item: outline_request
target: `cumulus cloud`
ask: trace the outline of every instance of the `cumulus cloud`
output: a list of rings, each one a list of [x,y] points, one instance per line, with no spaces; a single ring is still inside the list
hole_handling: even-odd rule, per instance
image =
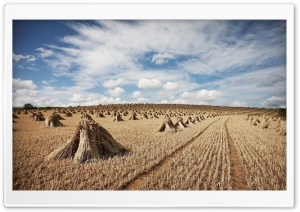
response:
[[[39,90],[37,90],[37,86],[34,84],[32,80],[25,80],[17,78],[17,79],[13,78],[13,106],[18,107],[23,107],[25,103],[30,103],[34,106],[38,107],[47,106],[67,106],[67,104],[65,104],[48,96],[47,97],[48,92],[42,92]],[[58,98],[58,96],[55,97]]]
[[[36,49],[38,52],[39,50],[39,57],[44,58],[48,57],[54,54],[53,50],[47,49],[41,47]]]
[[[138,98],[142,97],[142,93],[138,91],[134,91],[132,94],[134,98]]]
[[[49,80],[42,80],[42,83],[46,85],[48,85],[52,83],[58,81],[56,79],[53,79]]]
[[[147,79],[143,78],[139,80],[138,83],[138,87],[144,89],[158,88],[161,87],[161,81],[157,79]]]
[[[281,95],[286,92],[285,74],[286,42],[286,21],[209,21],[203,20],[189,21],[150,20],[144,21],[114,21],[100,20],[92,23],[74,22],[69,22],[66,24],[76,32],[60,38],[59,42],[36,49],[38,56],[23,54],[13,54],[13,60],[18,65],[34,61],[39,57],[46,63],[54,76],[63,76],[67,86],[69,79],[74,85],[64,88],[57,87],[52,93],[43,93],[51,99],[60,102],[58,98],[71,98],[73,93],[87,92],[91,89],[97,89],[102,95],[106,92],[112,96],[117,97],[126,92],[121,88],[124,84],[131,86],[128,90],[134,91],[133,84],[145,90],[141,96],[132,97],[136,99],[146,97],[152,101],[157,102],[164,101],[173,102],[205,104],[218,103],[230,105],[239,97],[247,96],[248,100],[257,97],[263,98],[266,96]],[[276,64],[281,64],[280,70],[264,70],[260,73],[255,67],[276,67]],[[261,106],[259,100],[252,104],[247,100],[248,105]],[[111,90],[105,91],[100,85]],[[222,96],[218,96],[218,91],[222,91]],[[117,101],[114,98],[106,101]],[[71,93],[65,97],[66,91]],[[47,81],[41,82],[47,86]],[[169,99],[173,95],[176,99]],[[172,60],[177,62],[167,63]],[[216,81],[210,81],[211,77]]]
[[[21,60],[26,60],[28,62],[34,62],[36,59],[36,57],[32,55],[24,55],[20,54],[18,55],[14,53],[13,54],[13,60],[17,62],[19,62]]]
[[[173,103],[178,104],[187,104],[187,100],[179,99],[177,99],[173,101]],[[191,103],[193,102],[188,102]]]
[[[138,98],[137,101],[139,103],[145,103],[150,101],[146,98],[142,97],[140,98]]]
[[[114,80],[113,79],[105,81],[102,85],[105,87],[115,87],[119,85],[123,85],[126,81],[125,79],[121,78]]]
[[[285,108],[286,106],[286,98],[284,97],[272,96],[261,103],[262,107],[273,108]]]
[[[37,87],[33,82],[32,80],[23,80],[19,78],[16,78],[18,79],[13,78],[13,89],[17,89],[15,90],[22,89],[26,89],[31,90],[36,88]]]
[[[169,102],[167,100],[163,100],[159,103],[166,104]]]
[[[233,108],[234,107],[247,107],[248,106],[246,102],[243,102],[236,100],[232,103]]]
[[[203,89],[199,91],[187,92],[183,92],[181,96],[182,99],[192,101],[190,102],[201,101],[214,101],[221,97],[222,95],[219,91],[213,90],[207,90]]]
[[[168,82],[162,86],[165,90],[174,90],[179,88],[181,86],[177,83],[172,82]]]
[[[157,53],[159,54],[154,54],[152,57],[151,63],[152,62],[159,65],[164,63],[171,59],[175,59],[175,56],[169,53]]]
[[[109,104],[120,103],[123,101],[119,98],[108,97],[100,94],[94,93],[75,93],[70,99],[71,104],[74,105],[86,106],[90,105]]]
[[[123,88],[117,87],[116,88],[112,90],[108,90],[107,92],[112,96],[117,96],[118,97],[122,95],[124,92],[125,94],[125,90]]]

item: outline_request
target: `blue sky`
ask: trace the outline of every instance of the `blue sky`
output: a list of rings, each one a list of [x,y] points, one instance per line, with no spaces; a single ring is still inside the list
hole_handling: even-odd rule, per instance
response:
[[[258,107],[286,107],[286,21],[254,21],[246,20],[240,21],[172,20],[111,21],[107,20],[83,21],[35,20],[31,21],[19,20],[13,22],[13,106],[22,106],[26,103],[30,103],[36,106],[78,106],[120,103],[173,103],[211,105]]]

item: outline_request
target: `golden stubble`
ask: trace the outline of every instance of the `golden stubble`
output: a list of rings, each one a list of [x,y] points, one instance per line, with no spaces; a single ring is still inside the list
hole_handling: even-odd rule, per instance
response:
[[[254,108],[241,109],[235,108],[225,108],[219,116],[207,115],[217,110],[210,111],[207,107],[198,111],[205,113],[205,120],[189,124],[187,128],[179,129],[176,133],[156,132],[164,120],[164,115],[158,115],[159,118],[147,119],[142,119],[142,113],[137,114],[138,120],[129,120],[130,114],[121,117],[125,120],[115,123],[110,115],[99,118],[95,113],[92,118],[111,133],[115,140],[130,150],[129,154],[107,158],[92,163],[78,164],[71,160],[53,160],[45,162],[45,157],[65,143],[71,138],[82,114],[78,113],[61,121],[65,126],[54,128],[44,128],[44,121],[34,121],[29,118],[30,114],[17,114],[18,117],[13,125],[13,190],[155,190],[286,190],[286,137],[276,132],[276,122],[272,123],[270,128],[266,129],[252,125],[246,119],[248,113],[275,114],[273,110],[265,110]],[[190,115],[193,119],[196,115],[194,109],[180,115],[185,121]],[[55,110],[43,111],[45,118]],[[173,106],[168,113],[177,114]],[[237,173],[235,166],[239,166],[242,170]],[[178,117],[171,116],[173,124]],[[236,186],[243,183],[244,187]],[[148,109],[154,111],[155,107]],[[237,156],[232,156],[233,151]]]

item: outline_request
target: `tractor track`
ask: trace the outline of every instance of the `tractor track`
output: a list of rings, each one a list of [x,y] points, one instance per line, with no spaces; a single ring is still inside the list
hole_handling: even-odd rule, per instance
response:
[[[165,168],[172,160],[182,153],[182,151],[190,145],[200,136],[212,125],[216,122],[223,118],[219,118],[211,123],[207,126],[200,132],[190,140],[186,143],[175,150],[170,154],[152,166],[148,169],[138,174],[133,178],[121,186],[116,189],[119,190],[137,190],[139,186],[143,183],[144,179],[159,172]]]
[[[231,182],[232,190],[248,190],[246,187],[245,174],[243,168],[243,166],[238,153],[235,146],[234,147],[234,142],[231,136],[230,135],[227,124],[227,121],[231,118],[228,118],[225,122],[225,129],[226,135],[228,142],[228,146],[230,158],[230,164]]]

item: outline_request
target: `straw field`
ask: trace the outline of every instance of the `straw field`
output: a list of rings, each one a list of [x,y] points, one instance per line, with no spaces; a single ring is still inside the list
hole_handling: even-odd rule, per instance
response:
[[[285,120],[278,115],[278,109],[243,108],[176,105],[115,105],[88,107],[60,108],[33,111],[15,110],[14,114],[19,118],[13,118],[13,190],[19,190],[286,190],[286,143]],[[102,157],[100,152],[100,159],[78,163],[73,157],[60,160],[46,159],[53,152],[67,143],[74,135],[83,113],[90,115],[94,122],[108,131],[115,141],[129,151],[125,153]],[[58,113],[65,119],[60,121],[64,126],[56,127],[45,127],[45,121],[37,121],[31,117],[33,112],[41,112],[46,120],[54,112]],[[158,132],[167,116],[174,123],[181,116],[185,127],[175,126],[176,130]],[[134,112],[138,120],[129,120]],[[116,120],[117,114],[121,117],[121,121]],[[256,118],[260,121],[253,123]],[[192,121],[187,121],[190,116]],[[100,112],[104,117],[99,116]]]

